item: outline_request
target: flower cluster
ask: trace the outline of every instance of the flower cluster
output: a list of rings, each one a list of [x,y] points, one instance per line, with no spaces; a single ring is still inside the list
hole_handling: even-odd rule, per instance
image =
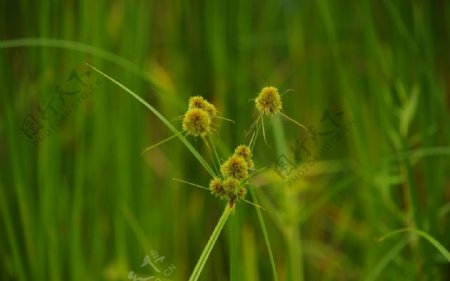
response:
[[[215,178],[210,181],[209,188],[213,194],[221,199],[225,199],[229,200],[230,204],[234,204],[240,200],[244,199],[247,192],[245,180],[248,178],[250,172],[254,170],[254,165],[250,148],[245,145],[239,145],[235,150],[235,152],[220,166],[221,176]]]
[[[249,145],[240,145],[236,147],[234,153],[223,163],[220,161],[212,139],[207,139],[213,129],[213,120],[216,118],[233,122],[232,120],[219,116],[216,107],[201,96],[194,96],[189,99],[188,109],[183,116],[182,126],[184,134],[202,138],[208,148],[211,158],[213,158],[213,151],[216,157],[218,166],[220,166],[220,172],[214,173],[208,188],[214,196],[228,201],[231,206],[241,200],[245,200],[251,174],[255,169],[255,165],[252,159],[253,155],[252,150],[255,145],[258,135],[259,129],[261,128],[264,139],[267,145],[265,134],[264,121],[264,117],[270,118],[276,115],[280,115],[286,119],[302,127],[308,131],[306,127],[288,116],[283,111],[283,107],[281,95],[276,87],[268,86],[262,88],[255,99],[255,107],[258,112],[258,116],[249,129],[254,131]],[[199,185],[191,184],[197,186]]]
[[[217,116],[218,113],[214,105],[209,102],[201,96],[194,96],[189,99],[189,104],[188,109],[184,116],[182,126],[184,131],[189,135],[196,137],[204,137],[208,135],[211,131],[212,127],[212,119]]]

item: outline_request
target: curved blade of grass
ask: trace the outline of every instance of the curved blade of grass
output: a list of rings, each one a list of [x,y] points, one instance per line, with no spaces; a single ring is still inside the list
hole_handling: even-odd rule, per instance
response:
[[[164,143],[169,141],[178,136],[176,135],[178,134],[175,134],[155,144],[148,147],[141,152],[141,155],[145,154],[148,151],[162,144],[164,144]],[[181,131],[180,133],[182,133]]]
[[[50,47],[76,51],[81,53],[90,54],[108,61],[133,73],[148,82],[153,86],[158,87],[156,82],[144,71],[142,70],[132,62],[106,50],[90,45],[74,41],[50,38],[22,38],[18,39],[6,40],[0,41],[0,48],[34,47]],[[182,108],[182,103],[171,95],[170,101],[179,108]]]
[[[29,47],[48,47],[59,48],[77,51],[83,53],[91,54],[116,64],[126,69],[128,69],[145,78],[145,74],[138,70],[136,66],[131,62],[115,54],[110,52],[94,46],[73,41],[57,39],[47,38],[22,38],[20,39],[16,39],[0,41],[0,48],[6,48]]]
[[[204,249],[188,281],[194,281],[198,280],[200,275],[209,256],[216,242],[218,237],[226,222],[230,214],[234,210],[234,206],[232,207],[228,204],[227,204],[219,220]]]
[[[136,69],[136,66],[131,62],[115,54],[110,52],[94,46],[73,41],[57,39],[47,38],[19,38],[21,39],[4,40],[0,42],[0,48],[6,48],[29,47],[50,47],[66,49],[94,55],[101,58],[116,64],[120,66],[142,75],[144,77],[143,73]]]
[[[214,172],[209,165],[205,160],[199,153],[183,135],[157,110],[149,104],[138,95],[122,84],[93,66],[87,63],[88,66],[114,83],[124,90],[144,105],[151,111],[176,135],[191,152],[197,159],[200,163],[212,177],[216,176]]]
[[[368,274],[364,280],[366,281],[370,281],[377,280],[380,274],[386,267],[399,253],[408,243],[408,241],[404,240],[405,241],[401,241],[394,246],[378,263],[372,271]]]
[[[176,178],[172,178],[172,180],[182,183],[192,186],[202,189],[210,191],[210,189],[206,187],[193,183],[179,179]]]
[[[296,121],[287,115],[282,112],[279,113],[283,116],[283,117],[297,125],[306,130],[307,133],[310,133],[307,127]]]
[[[381,242],[386,239],[401,233],[407,232],[411,232],[416,234],[420,236],[426,240],[436,248],[447,260],[450,264],[450,254],[448,250],[438,241],[427,233],[423,231],[411,228],[405,228],[397,230],[396,230],[389,233],[385,235],[378,239]]]

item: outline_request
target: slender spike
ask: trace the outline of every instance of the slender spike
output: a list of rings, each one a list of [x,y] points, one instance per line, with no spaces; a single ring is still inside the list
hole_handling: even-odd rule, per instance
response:
[[[244,202],[254,206],[258,208],[260,208],[265,211],[267,210],[263,207],[259,205],[245,199],[243,199]]]
[[[305,129],[308,133],[309,135],[309,131],[307,127],[301,124],[288,116],[282,112],[280,112],[281,115],[290,121],[296,124]]]
[[[213,150],[215,154],[217,161],[217,162],[220,168],[221,162],[217,152],[216,148],[211,136],[209,134],[209,141],[210,141],[213,148]]]
[[[216,118],[227,121],[232,122],[234,125],[235,123],[235,121],[224,117],[218,116],[213,117]]]
[[[209,191],[209,188],[193,183],[179,179],[175,178],[172,178],[172,180],[187,184],[198,188],[205,189]]]
[[[208,153],[210,158],[213,163],[214,169],[215,169],[218,174],[219,172],[219,168],[218,168],[216,163],[215,163],[213,155],[212,150],[206,138],[202,136],[203,137],[201,137],[207,147]]]
[[[250,148],[253,152],[254,147],[256,143],[257,138],[258,138],[260,127],[258,126],[257,125],[254,132],[254,136],[253,141],[250,146]]]
[[[251,173],[248,178],[254,177],[256,175],[267,169],[266,167],[263,167]]]
[[[253,142],[255,138],[256,133],[256,129],[253,133],[249,143],[250,150],[253,150]]]
[[[179,120],[183,119],[184,117],[184,115],[179,115],[181,116],[178,116],[172,119],[172,121]]]
[[[273,278],[274,281],[278,281],[278,277],[274,258],[267,230],[265,224],[262,214],[258,208],[256,208],[256,210],[260,224],[262,229],[268,252],[272,268]],[[258,201],[255,193],[253,189],[249,190],[254,202],[258,203]]]
[[[260,173],[266,169],[266,167],[262,167],[264,168],[261,168],[249,174],[247,178],[245,178],[241,184],[247,184],[251,185],[250,180],[252,178],[256,175]]]
[[[290,92],[294,92],[294,90],[292,89],[288,89],[286,90],[282,93],[279,95],[284,96],[282,95],[286,94]]]
[[[267,146],[268,146],[268,144],[266,138],[264,124],[264,117],[262,117],[261,120],[262,129],[264,141]]]
[[[252,133],[253,129],[259,127],[257,126],[260,118],[261,118],[261,113],[255,121],[254,121],[250,127],[249,131],[246,133],[246,137],[251,131]]]
[[[141,152],[141,156],[142,155],[148,151],[168,141],[178,136],[178,135],[183,133],[184,132],[180,132],[178,133],[173,135],[153,145],[149,147],[148,147]]]

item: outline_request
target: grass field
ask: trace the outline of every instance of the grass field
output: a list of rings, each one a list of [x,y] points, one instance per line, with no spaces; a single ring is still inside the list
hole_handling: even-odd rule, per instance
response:
[[[202,280],[450,280],[450,0],[349,1],[313,0],[243,1],[16,1],[0,0],[0,280],[189,280],[222,213],[224,226],[198,274]],[[212,138],[221,161],[227,159],[237,145],[250,143],[249,129],[258,116],[254,99],[264,86],[276,86],[282,94],[284,114],[307,126],[310,134],[280,114],[264,118],[265,143],[261,132],[252,153],[258,174],[251,178],[246,201],[239,201],[227,216],[228,204],[207,191],[173,179],[208,186],[214,167],[208,147],[202,139],[186,136],[187,143],[175,138],[141,154],[144,149],[174,134],[163,120],[117,84],[89,67],[87,62],[137,94],[179,130],[190,97],[199,94],[215,104],[221,116],[236,121],[217,120]]]

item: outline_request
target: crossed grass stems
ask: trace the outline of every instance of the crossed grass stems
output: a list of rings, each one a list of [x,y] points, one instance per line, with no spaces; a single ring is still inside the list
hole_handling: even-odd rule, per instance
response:
[[[265,133],[264,117],[272,117],[278,114],[309,132],[307,128],[287,115],[282,110],[282,95],[290,91],[286,91],[280,95],[278,89],[274,87],[264,87],[254,100],[257,116],[246,135],[252,135],[248,145],[243,144],[236,147],[233,154],[226,161],[221,161],[214,144],[211,134],[217,131],[215,120],[219,119],[232,122],[233,120],[220,116],[215,106],[201,96],[194,96],[189,99],[188,108],[185,114],[176,119],[182,119],[182,131],[177,130],[161,113],[124,85],[96,68],[87,64],[94,70],[113,82],[135,98],[152,112],[172,131],[173,135],[145,149],[142,154],[176,137],[180,139],[212,177],[208,187],[180,179],[173,180],[192,186],[210,191],[216,197],[227,202],[226,206],[205,247],[190,277],[190,281],[198,280],[212,250],[229,216],[235,209],[238,202],[242,201],[255,207],[263,233],[269,255],[274,280],[278,280],[273,254],[259,203],[251,186],[251,178],[264,169],[256,169],[252,158],[255,145],[261,130],[265,144],[268,145]],[[201,139],[206,146],[210,158],[213,164],[214,170],[187,139],[188,136]],[[251,194],[252,202],[245,199],[247,192]]]

